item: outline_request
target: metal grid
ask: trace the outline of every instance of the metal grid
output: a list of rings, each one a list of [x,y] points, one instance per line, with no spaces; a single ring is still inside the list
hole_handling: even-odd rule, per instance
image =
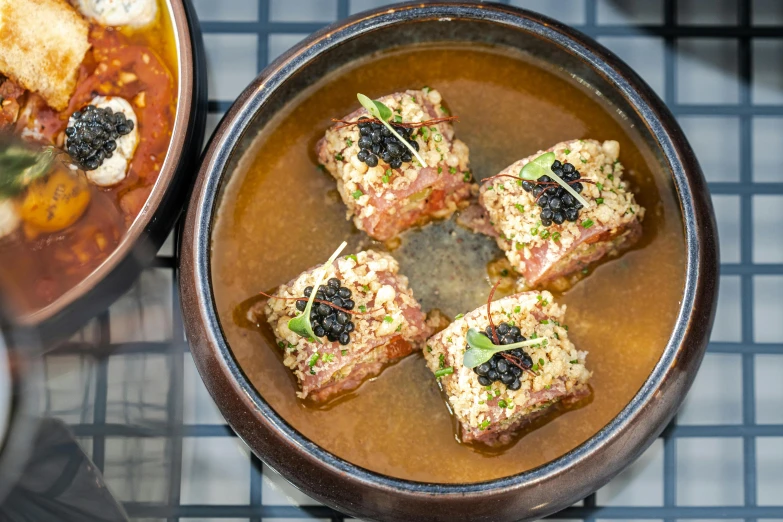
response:
[[[568,22],[610,47],[640,72],[680,119],[704,166],[718,215],[722,254],[718,318],[705,363],[682,412],[640,460],[596,494],[552,518],[591,521],[605,519],[690,520],[705,519],[783,520],[783,317],[783,236],[778,229],[783,213],[783,0],[506,0]],[[176,285],[175,235],[132,291],[46,359],[46,409],[68,423],[134,521],[253,521],[317,519],[343,521],[345,517],[301,494],[252,456],[221,417],[199,380],[184,338]],[[205,36],[210,72],[209,132],[234,98],[267,62],[308,34],[351,13],[390,2],[364,0],[194,0]]]

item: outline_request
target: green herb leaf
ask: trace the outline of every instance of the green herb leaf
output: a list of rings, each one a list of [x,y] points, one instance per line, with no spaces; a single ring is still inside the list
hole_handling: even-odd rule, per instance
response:
[[[551,167],[556,158],[554,152],[548,152],[539,156],[522,167],[519,175],[524,179],[534,181],[542,176],[551,174]]]
[[[456,316],[455,315],[455,320],[456,320],[460,319],[464,317],[464,315],[465,314],[461,313]]]
[[[308,362],[308,367],[313,368],[320,358],[320,354],[316,351],[311,357]]]
[[[456,167],[450,167],[449,169],[449,173],[452,174],[456,174],[457,170]]]
[[[504,399],[500,399],[498,402],[498,406],[501,408],[507,408],[507,403]]]
[[[322,341],[314,334],[310,320],[310,313],[318,290],[327,272],[328,268],[347,245],[347,242],[343,241],[342,243],[323,266],[316,279],[316,283],[313,285],[313,289],[304,311],[299,315],[288,321],[288,328],[295,333],[318,343],[322,345]]]
[[[405,146],[409,149],[419,162],[424,169],[428,166],[417,150],[414,149],[407,140],[400,136],[396,129],[387,121],[392,117],[393,113],[386,105],[381,102],[372,100],[368,97],[360,93],[357,93],[357,98],[362,106],[367,110],[370,115],[380,120],[383,125]]]
[[[571,359],[570,364],[577,364],[578,362],[578,360],[572,360]]]
[[[561,236],[560,232],[554,232],[552,235],[552,240],[555,241],[559,241],[561,237]]]
[[[363,194],[363,192],[362,191],[357,189],[357,190],[352,193],[352,196],[353,198],[358,200]]]
[[[495,353],[511,350],[517,348],[535,345],[540,343],[540,340],[531,339],[524,341],[507,345],[494,345],[489,337],[482,335],[479,331],[474,328],[470,328],[467,333],[467,342],[470,348],[465,353],[463,359],[463,364],[469,368],[474,368],[479,365],[490,360]]]
[[[389,323],[393,322],[393,318],[391,316],[387,315],[386,315],[383,320],[384,322]]]
[[[343,160],[343,156],[339,153],[337,153],[336,155],[335,153],[335,158],[337,161],[341,161]]]
[[[563,150],[565,151],[563,151],[565,155],[566,155],[570,154],[571,150],[567,148],[565,149]]]
[[[36,149],[14,141],[1,139],[0,144],[0,196],[12,197],[20,193],[32,182],[48,173],[55,156],[55,147],[46,147],[42,149]]]
[[[345,256],[346,261],[347,260],[351,259],[356,262],[358,263],[358,259],[356,255],[355,254],[352,254]]]
[[[463,181],[465,182],[469,182],[471,178],[471,172],[468,170],[463,173]]]
[[[340,351],[342,356],[346,356],[348,354],[348,350],[344,349]]]
[[[449,375],[453,373],[453,367],[448,367],[437,370],[434,374],[436,378],[440,378],[446,375]]]
[[[596,200],[595,200],[597,204],[602,204],[604,202],[604,198],[596,198]]]
[[[362,313],[365,313],[366,311],[366,307],[365,305],[361,305],[360,304],[359,309]]]
[[[334,355],[330,353],[323,355],[323,361],[327,363],[332,362],[334,359]]]
[[[514,205],[516,209],[520,212],[524,212],[524,206],[518,203]]]
[[[581,225],[582,225],[583,228],[588,229],[594,225],[594,224],[593,220],[589,219],[584,220]]]

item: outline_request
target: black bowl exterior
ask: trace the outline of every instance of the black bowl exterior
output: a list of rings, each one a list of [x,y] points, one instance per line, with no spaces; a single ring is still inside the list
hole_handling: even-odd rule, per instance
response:
[[[569,506],[602,486],[643,452],[653,442],[676,412],[693,380],[704,353],[714,317],[717,292],[718,249],[715,221],[706,184],[694,155],[676,121],[653,91],[612,53],[580,33],[540,15],[500,5],[448,2],[429,4],[408,4],[358,15],[315,34],[275,61],[246,89],[225,116],[206,150],[184,227],[181,256],[181,299],[188,337],[197,367],[209,390],[230,425],[263,461],[315,499],[358,518],[382,520],[506,520],[537,519]],[[248,383],[224,338],[212,298],[209,254],[213,219],[223,182],[230,176],[232,162],[242,153],[242,138],[267,121],[285,96],[301,90],[300,80],[309,82],[334,66],[333,59],[318,59],[337,49],[382,45],[388,37],[416,41],[422,27],[444,41],[463,41],[472,24],[478,39],[514,46],[516,33],[523,34],[544,56],[550,48],[569,59],[578,76],[580,68],[605,81],[630,109],[628,117],[646,128],[660,150],[660,161],[666,168],[677,191],[684,219],[687,259],[686,280],[677,322],[663,355],[644,385],[617,417],[592,438],[565,455],[538,468],[499,480],[469,484],[429,484],[387,477],[353,465],[325,451],[287,424]]]
[[[51,314],[45,309],[17,320],[28,326],[33,325],[38,329],[44,346],[54,347],[57,340],[66,338],[128,291],[143,270],[151,265],[158,251],[182,213],[193,187],[205,131],[208,99],[207,86],[206,61],[201,29],[191,0],[178,0],[171,3],[181,5],[182,11],[175,12],[175,23],[180,31],[185,31],[187,37],[180,39],[180,43],[188,46],[180,48],[180,73],[190,80],[182,86],[190,100],[179,108],[187,112],[180,131],[183,135],[177,151],[170,145],[167,160],[173,163],[166,173],[161,172],[162,186],[156,185],[145,207],[136,219],[145,223],[143,229],[135,234],[135,240],[127,234],[118,248],[100,268],[102,274],[91,274],[80,284],[89,287],[65,307],[59,306],[59,299],[53,303],[59,310]],[[116,255],[121,258],[109,266],[109,261]]]

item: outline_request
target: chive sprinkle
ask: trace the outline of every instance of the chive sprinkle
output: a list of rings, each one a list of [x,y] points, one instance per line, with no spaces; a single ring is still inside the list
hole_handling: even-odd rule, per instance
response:
[[[455,316],[455,320],[461,319],[461,318],[465,316],[463,315],[465,314],[461,313]]]
[[[596,200],[595,200],[597,204],[602,204],[604,202],[604,198],[596,198]]]
[[[339,153],[338,152],[335,156],[335,159],[339,161],[341,161],[343,160],[343,156]]]
[[[362,313],[366,312],[366,307],[365,305],[361,305],[360,304],[359,309]]]
[[[386,315],[383,320],[384,322],[389,323],[393,322],[393,318],[391,316],[387,315]]]
[[[446,375],[449,375],[453,373],[453,367],[448,367],[441,369],[437,370],[434,374],[436,378],[440,378]]]
[[[356,262],[358,263],[358,259],[356,255],[355,254],[352,254],[345,256],[346,261],[347,260],[351,259]]]
[[[363,195],[363,193],[362,191],[357,189],[357,190],[352,193],[352,197],[357,200]]]
[[[583,228],[588,229],[594,225],[594,224],[593,220],[589,219],[585,219],[581,224]]]

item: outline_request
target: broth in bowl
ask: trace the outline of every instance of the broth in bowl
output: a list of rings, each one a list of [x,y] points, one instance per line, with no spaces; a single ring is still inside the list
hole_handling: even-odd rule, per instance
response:
[[[663,351],[676,320],[685,277],[685,249],[681,216],[673,186],[653,171],[660,165],[616,109],[565,73],[503,47],[409,46],[384,52],[336,70],[300,94],[266,125],[242,159],[222,195],[212,233],[212,289],[224,334],[244,373],[272,408],[310,440],[347,461],[384,475],[423,482],[470,483],[510,476],[551,461],[590,438],[620,412],[642,385]],[[282,361],[283,355],[268,324],[247,321],[247,311],[269,292],[311,267],[321,264],[340,241],[349,241],[348,253],[370,248],[392,253],[424,311],[437,309],[450,318],[485,305],[492,284],[508,270],[495,240],[460,227],[453,218],[405,231],[395,240],[379,244],[349,222],[333,178],[319,169],[315,146],[333,120],[357,108],[356,91],[375,97],[425,86],[437,89],[457,119],[455,133],[470,147],[470,168],[477,181],[496,174],[511,163],[561,141],[581,138],[618,141],[625,175],[639,203],[646,209],[642,237],[631,250],[587,270],[573,286],[545,285],[567,309],[565,318],[573,344],[589,353],[587,364],[592,373],[590,399],[538,419],[519,432],[512,443],[496,448],[460,443],[455,437],[454,420],[442,398],[438,384],[419,353],[411,355],[353,391],[323,406],[297,399],[297,383]]]

